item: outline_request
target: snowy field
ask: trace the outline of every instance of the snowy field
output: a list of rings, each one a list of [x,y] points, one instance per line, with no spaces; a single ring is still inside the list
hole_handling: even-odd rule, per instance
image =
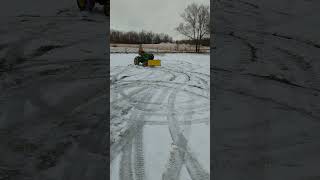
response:
[[[111,72],[110,70],[111,92],[110,100],[111,108],[111,120],[110,124],[111,132],[111,163],[110,168],[112,180],[125,179],[125,180],[138,179],[173,179],[178,180],[201,179],[209,179],[210,163],[210,124],[209,120],[210,110],[210,55],[183,54],[169,54],[155,55],[155,59],[160,59],[162,63],[161,67],[154,68],[137,66],[133,65],[133,60],[136,54],[111,54],[110,60]]]

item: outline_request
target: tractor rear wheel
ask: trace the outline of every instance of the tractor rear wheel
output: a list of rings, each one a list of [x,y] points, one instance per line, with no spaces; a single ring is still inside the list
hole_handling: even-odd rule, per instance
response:
[[[139,61],[136,57],[134,60],[134,65],[139,65]]]

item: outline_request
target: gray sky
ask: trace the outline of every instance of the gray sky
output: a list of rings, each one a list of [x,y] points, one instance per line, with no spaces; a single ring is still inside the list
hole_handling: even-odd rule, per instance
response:
[[[140,31],[143,29],[148,31],[152,31],[156,33],[165,33],[169,35],[174,39],[180,39],[184,37],[180,35],[174,30],[182,20],[180,15],[188,5],[192,3],[192,2],[205,4],[209,5],[211,0],[110,0],[110,28],[118,30],[127,31],[133,30],[134,31]]]

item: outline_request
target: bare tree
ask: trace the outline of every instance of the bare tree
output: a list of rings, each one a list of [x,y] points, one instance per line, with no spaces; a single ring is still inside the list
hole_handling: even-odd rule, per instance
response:
[[[210,13],[209,6],[207,5],[200,5],[193,3],[187,6],[187,7],[181,15],[184,21],[184,23],[180,23],[178,27],[176,29],[177,31],[191,40],[192,40],[196,47],[196,52],[199,52],[199,46],[202,39],[210,34],[209,30],[210,24],[209,26],[210,20]]]

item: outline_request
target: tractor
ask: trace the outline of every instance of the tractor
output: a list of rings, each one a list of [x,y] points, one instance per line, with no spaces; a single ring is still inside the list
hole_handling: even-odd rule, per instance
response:
[[[154,67],[155,66],[161,66],[161,61],[159,60],[154,59],[154,55],[153,54],[145,53],[141,47],[139,50],[139,56],[136,56],[134,59],[134,65],[140,65],[140,63],[144,66]]]
[[[108,16],[110,15],[109,10],[110,5],[109,7],[109,5],[110,1],[108,0],[77,0],[77,3],[78,7],[80,10],[81,11],[87,10],[92,11],[92,10],[94,7],[96,3],[100,3],[99,4],[104,6],[104,13],[107,17]]]

